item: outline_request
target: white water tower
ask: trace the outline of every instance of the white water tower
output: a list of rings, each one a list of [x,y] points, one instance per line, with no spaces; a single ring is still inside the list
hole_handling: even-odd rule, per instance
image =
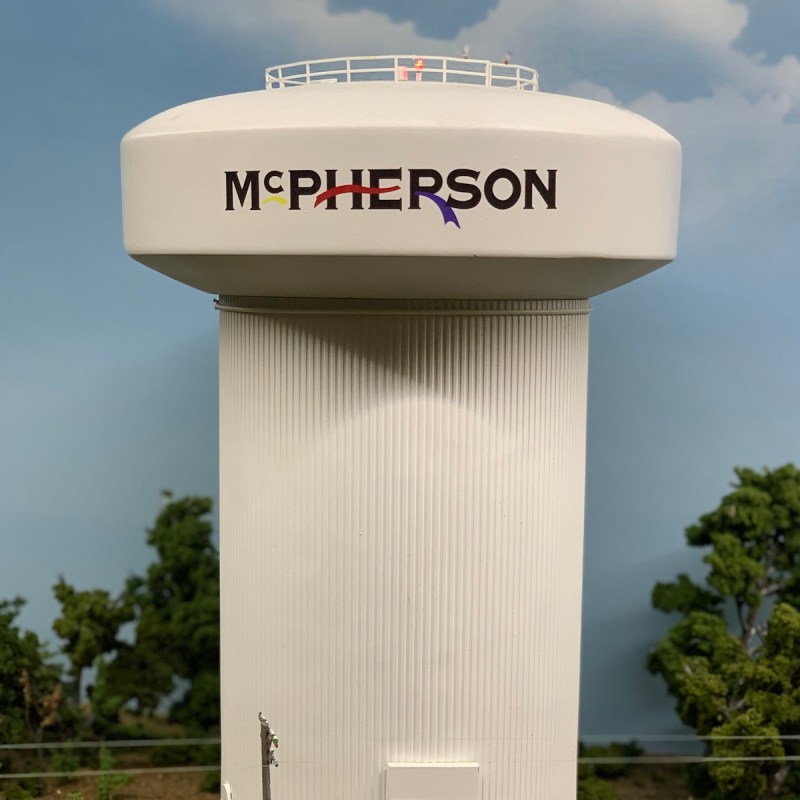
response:
[[[130,131],[121,144],[125,246],[134,259],[220,298],[220,381],[223,784],[235,800],[438,800],[567,800],[575,797],[585,460],[588,298],[650,272],[675,257],[681,150],[674,138],[636,114],[600,103],[539,92],[534,70],[473,60],[390,56],[304,63],[267,70],[267,90],[214,98],[168,110]],[[279,770],[269,763],[273,731],[258,717],[262,711],[280,734]]]

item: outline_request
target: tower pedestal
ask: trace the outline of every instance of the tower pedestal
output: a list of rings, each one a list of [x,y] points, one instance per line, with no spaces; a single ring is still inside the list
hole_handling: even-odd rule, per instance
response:
[[[576,775],[589,301],[397,301],[275,300],[223,296],[220,302],[222,671],[223,779],[237,800],[261,797],[262,775],[259,711],[280,735],[279,768],[269,768],[275,800],[383,800],[386,790],[388,764],[443,764],[419,775],[418,798],[447,783],[446,764],[479,765],[474,800],[574,800]],[[461,771],[459,787],[472,785]]]

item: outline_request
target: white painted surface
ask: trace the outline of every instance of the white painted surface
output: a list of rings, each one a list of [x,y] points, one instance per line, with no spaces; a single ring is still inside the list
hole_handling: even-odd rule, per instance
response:
[[[573,800],[575,795],[582,554],[588,305],[585,301],[493,303],[309,302],[309,309],[288,300],[274,314],[221,313],[221,500],[223,777],[239,800],[260,797],[259,710],[280,732],[280,768],[271,772],[275,800],[382,800],[388,762],[479,762],[482,800]],[[241,307],[247,298],[223,298],[223,303]]]
[[[413,82],[320,84],[212,98],[171,109],[134,128],[122,142],[122,176],[125,246],[135,259],[204,291],[267,296],[439,297],[488,298],[582,298],[610,289],[669,262],[675,255],[680,179],[680,145],[658,126],[630,112],[588,100],[514,89]],[[376,180],[376,185],[400,188],[380,198],[400,201],[400,209],[371,208],[353,209],[353,194],[338,197],[335,209],[313,205],[319,193],[298,197],[296,210],[289,204],[291,171],[309,170],[321,176],[320,192],[327,187],[327,169],[336,171],[331,184],[370,183],[369,170],[395,169],[398,177]],[[468,199],[466,193],[447,187],[453,170],[474,169],[482,200],[472,209],[453,208],[460,226],[448,221],[429,198],[417,198],[420,208],[413,208],[413,169],[434,169],[443,175],[442,202]],[[525,170],[534,171],[555,192],[554,208],[533,188],[528,209],[521,190],[519,202],[507,209],[495,208],[486,198],[486,181],[495,170],[509,170],[525,187]],[[491,184],[499,199],[514,195],[513,179],[503,177]],[[229,209],[226,172],[235,173],[244,200],[236,195]]]
[[[319,83],[203,100],[164,112],[131,131],[121,143],[125,246],[134,258],[190,286],[231,296],[221,316],[220,376],[223,783],[238,800],[261,796],[259,710],[281,731],[281,768],[271,770],[275,800],[384,800],[388,763],[480,763],[480,800],[573,800],[575,796],[587,371],[587,300],[669,262],[676,252],[681,148],[664,130],[627,111],[586,100],[496,87],[405,81],[393,62],[390,82]],[[354,193],[323,201],[321,193],[353,182],[374,189],[398,186],[380,197],[399,201],[399,208],[359,207]],[[413,194],[414,169],[435,169],[444,181],[436,201]],[[449,184],[457,169],[470,169],[481,198],[471,209],[457,206],[470,193]],[[305,195],[295,190],[315,175],[321,184]],[[547,186],[534,192],[533,171]],[[508,192],[518,201],[500,209]],[[370,170],[395,170],[391,179]]]
[[[480,800],[480,787],[479,764],[474,763],[427,763],[423,764],[403,763],[389,763],[387,767],[385,800]]]

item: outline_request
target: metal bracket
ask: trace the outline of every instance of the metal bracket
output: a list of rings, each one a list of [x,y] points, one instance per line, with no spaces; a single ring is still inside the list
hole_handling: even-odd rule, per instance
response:
[[[279,745],[279,740],[263,713],[259,712],[259,720],[261,727],[260,731],[261,739],[262,769],[262,800],[271,800],[271,791],[270,766],[278,767],[278,764],[275,752]]]

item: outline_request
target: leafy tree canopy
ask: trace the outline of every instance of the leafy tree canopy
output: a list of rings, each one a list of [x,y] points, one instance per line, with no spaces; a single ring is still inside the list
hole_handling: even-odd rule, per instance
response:
[[[791,762],[784,761],[785,755],[796,755],[798,746],[780,737],[800,734],[800,483],[800,471],[791,463],[774,470],[735,469],[736,482],[717,507],[685,530],[689,546],[707,548],[703,561],[709,567],[703,585],[696,584],[686,575],[679,575],[673,583],[657,583],[652,596],[653,607],[668,613],[677,612],[682,616],[650,654],[647,667],[664,679],[682,721],[704,736],[741,738],[712,740],[709,752],[715,756],[761,758],[765,761],[713,761],[708,770],[714,788],[709,796],[717,800],[764,800],[787,793],[792,785]]]
[[[62,650],[70,660],[69,673],[73,683],[73,698],[76,704],[80,703],[81,679],[84,669],[91,666],[98,657],[119,647],[118,636],[120,627],[134,618],[132,602],[124,595],[118,599],[113,599],[107,591],[99,590],[78,591],[61,577],[52,590],[61,607],[61,616],[54,621],[53,629],[64,642]]]
[[[147,531],[147,542],[155,550],[156,558],[143,575],[133,575],[117,598],[102,589],[78,590],[61,577],[52,589],[62,611],[53,625],[68,661],[65,673],[71,684],[71,702],[64,702],[60,680],[64,668],[48,661],[49,656],[34,633],[21,630],[15,622],[25,602],[19,598],[0,602],[0,742],[40,741],[47,730],[56,729],[60,735],[85,735],[88,722],[95,734],[127,736],[132,728],[120,723],[120,711],[129,704],[146,713],[171,704],[169,716],[192,732],[206,731],[219,725],[219,558],[209,517],[213,501],[203,497],[175,498],[164,492],[164,503],[153,527]],[[87,667],[96,667],[95,683],[87,689],[91,707],[80,707],[82,677]],[[120,637],[122,626],[135,621],[133,642]]]
[[[142,576],[134,576],[128,581],[127,594],[135,609],[137,621],[135,643],[118,648],[116,657],[105,666],[97,687],[107,703],[113,698],[133,700],[140,711],[151,712],[170,696],[180,683],[189,685],[184,695],[171,709],[171,719],[195,728],[206,729],[219,724],[219,555],[213,540],[213,526],[208,518],[212,510],[212,500],[204,497],[173,498],[170,493],[164,493],[165,503],[147,537],[148,544],[155,549],[157,558]]]
[[[16,743],[41,739],[44,731],[58,725],[61,700],[61,687],[58,681],[59,668],[47,661],[47,654],[35,633],[21,630],[15,622],[25,602],[20,597],[9,601],[0,601],[0,743]]]

